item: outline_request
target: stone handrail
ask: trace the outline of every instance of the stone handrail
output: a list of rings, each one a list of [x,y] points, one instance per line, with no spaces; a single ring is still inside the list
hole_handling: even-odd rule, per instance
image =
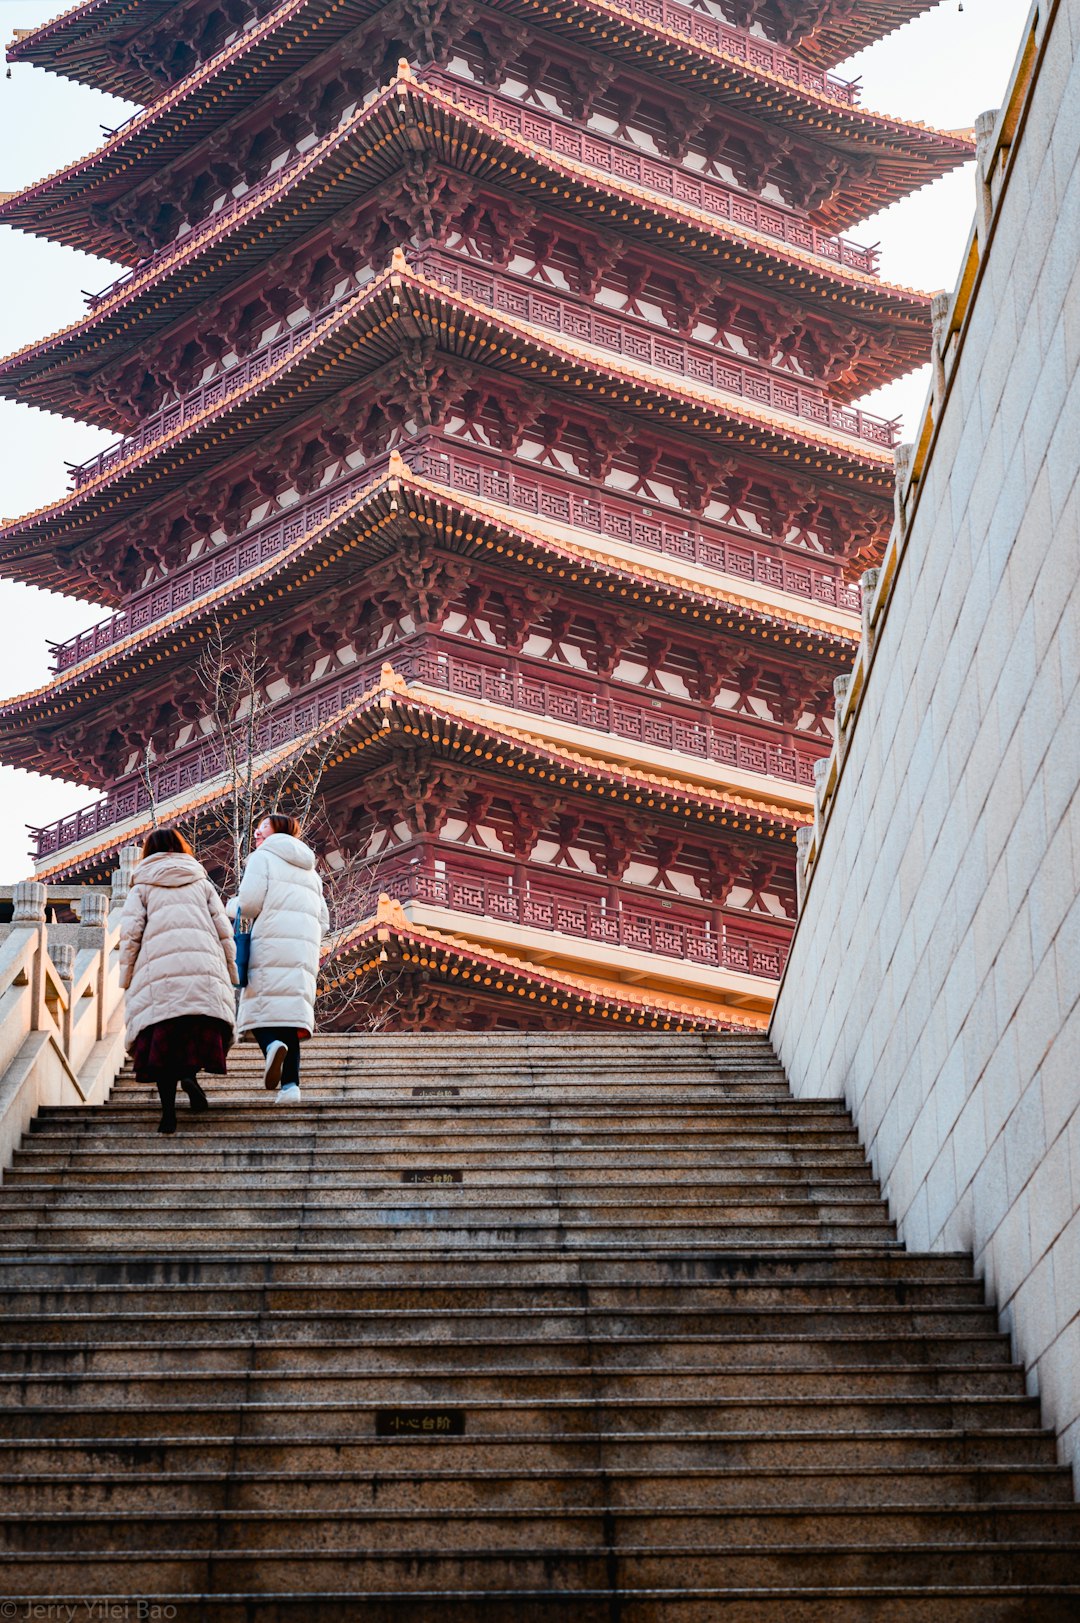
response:
[[[78,924],[52,926],[45,921],[50,892],[40,883],[24,882],[11,888],[12,922],[0,927],[0,1170],[8,1165],[33,1117],[44,1106],[100,1103],[107,1096],[123,1062],[125,1047],[123,997],[119,983],[119,911],[130,875],[131,859],[126,853],[111,894],[103,889],[83,889],[78,900]]]

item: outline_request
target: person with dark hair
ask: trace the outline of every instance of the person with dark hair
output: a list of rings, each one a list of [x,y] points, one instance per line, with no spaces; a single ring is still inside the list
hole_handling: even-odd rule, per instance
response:
[[[138,1081],[155,1084],[162,1107],[158,1132],[171,1135],[176,1129],[175,1099],[178,1082],[183,1087],[194,1113],[205,1111],[209,1104],[196,1076],[200,1069],[223,1075],[234,1032],[236,964],[233,934],[218,894],[184,836],[174,830],[158,829],[147,837],[121,917],[120,953],[121,985],[127,992],[125,1008],[128,1040]]]
[[[264,1087],[277,1093],[275,1102],[290,1104],[300,1102],[300,1041],[314,1030],[316,986],[322,940],[330,924],[314,852],[301,838],[297,819],[274,813],[263,818],[255,832],[255,849],[247,860],[237,897],[229,908],[251,926],[249,978],[241,997],[237,1024],[241,1034],[252,1033],[264,1054]]]

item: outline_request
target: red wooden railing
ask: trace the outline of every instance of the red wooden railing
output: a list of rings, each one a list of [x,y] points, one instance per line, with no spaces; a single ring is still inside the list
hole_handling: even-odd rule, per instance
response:
[[[839,265],[878,275],[878,250],[814,228],[797,212],[780,205],[766,205],[718,181],[704,180],[678,165],[645,155],[632,145],[584,132],[568,120],[536,114],[509,97],[476,89],[447,74],[427,69],[416,76],[430,82],[460,105],[493,119],[506,134],[522,136],[526,144],[539,145],[633,183],[646,185],[677,203],[687,203],[719,218],[748,228]],[[362,122],[373,115],[378,103],[360,109],[303,155],[296,157],[237,197],[226,200],[216,212],[87,299],[91,311],[200,252],[227,231],[238,217],[260,207],[272,193],[283,192],[329,153],[348,142]]]
[[[837,573],[731,539],[721,526],[705,521],[686,521],[673,509],[611,495],[596,483],[542,474],[508,456],[447,448],[451,442],[440,438],[436,443],[403,444],[401,450],[417,474],[474,498],[516,508],[527,514],[724,572],[747,582],[768,586],[830,607],[860,612],[859,587],[845,583]],[[54,672],[62,672],[189,606],[205,593],[228,585],[259,564],[266,563],[319,526],[374,479],[386,460],[382,457],[363,470],[332,484],[281,514],[262,521],[234,540],[132,597],[126,607],[69,640],[52,645]]]
[[[898,423],[830,400],[822,387],[753,361],[743,362],[704,343],[682,339],[668,331],[660,332],[645,320],[589,305],[582,297],[561,296],[508,273],[487,271],[446,252],[428,250],[412,259],[412,267],[469,300],[617,356],[631,363],[674,374],[690,384],[710,388],[888,449],[895,445]]]
[[[416,901],[462,913],[581,938],[600,944],[622,947],[771,979],[780,979],[789,946],[781,934],[753,928],[740,915],[679,900],[679,913],[667,920],[642,906],[640,890],[601,882],[566,888],[529,864],[523,878],[491,861],[494,872],[488,876],[438,850],[438,872],[423,868],[419,861],[388,863],[377,870],[369,903],[381,892],[401,901]]]
[[[461,640],[428,634],[421,648],[405,643],[369,658],[349,671],[283,702],[263,721],[257,741],[258,752],[281,747],[328,722],[374,686],[387,659],[410,682],[421,682],[460,697],[502,705],[538,717],[545,716],[783,781],[811,787],[814,763],[824,752],[791,743],[787,731],[762,724],[751,730],[723,716],[666,696],[656,706],[631,686],[612,682],[598,695],[596,678],[553,672],[543,661],[507,657],[505,664],[494,666]],[[114,825],[150,810],[152,797],[143,774],[132,773],[119,780],[102,799],[78,812],[32,831],[38,860],[108,832]],[[201,739],[178,750],[149,773],[154,805],[207,783],[224,770],[224,753],[216,740]]]
[[[709,180],[676,163],[642,152],[640,148],[588,131],[556,115],[538,112],[504,95],[474,87],[436,69],[419,76],[435,84],[458,105],[485,118],[529,146],[540,147],[612,176],[618,182],[646,188],[677,204],[684,204],[843,266],[876,276],[879,251],[815,229],[801,214],[782,205],[765,204],[718,181]]]
[[[606,683],[599,692],[597,678],[560,673],[556,678],[542,662],[518,658],[496,666],[485,663],[481,654],[448,637],[432,636],[433,650],[409,655],[399,666],[410,681],[419,681],[467,699],[479,700],[534,716],[549,718],[636,742],[806,787],[813,787],[813,764],[824,756],[828,739],[818,751],[791,743],[789,732],[763,724],[759,731],[743,728],[722,713],[665,695],[662,699],[643,697],[640,689],[617,682]]]
[[[275,31],[287,17],[302,9],[309,0],[288,0],[260,21],[253,21],[238,35],[145,108],[138,110],[110,132],[107,140],[90,154],[43,179],[19,196],[31,196],[50,190],[61,179],[70,180],[90,170],[107,155],[127,145],[134,134],[157,123],[163,114],[218,74],[229,64],[242,59],[262,40]],[[92,296],[89,302],[92,308],[95,300]]]
[[[84,464],[70,466],[69,471],[75,491],[121,463],[152,449],[167,436],[194,422],[239,391],[245,389],[301,348],[340,312],[342,306],[360,290],[351,284],[341,297],[281,336],[275,338],[240,362],[146,418],[138,430],[118,441]]]
[[[402,444],[402,453],[418,473],[471,497],[511,507],[538,518],[736,576],[740,580],[791,593],[823,605],[859,613],[861,599],[858,586],[845,583],[839,574],[805,559],[779,556],[765,544],[731,539],[734,530],[706,520],[692,520],[658,499],[642,500],[615,495],[600,484],[567,474],[549,475],[513,457],[471,446],[462,449],[446,438],[413,449]]]
[[[846,80],[812,66],[778,45],[672,0],[619,0],[619,9],[631,13],[651,25],[685,35],[698,44],[720,51],[753,69],[772,74],[809,93],[824,95],[847,105],[857,105],[860,94],[859,81]]]

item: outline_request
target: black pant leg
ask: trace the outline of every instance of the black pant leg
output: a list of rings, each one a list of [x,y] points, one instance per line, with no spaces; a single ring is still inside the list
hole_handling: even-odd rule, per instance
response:
[[[299,1084],[299,1036],[296,1028],[274,1027],[254,1028],[253,1033],[264,1056],[273,1042],[281,1042],[286,1048],[287,1052],[281,1075],[281,1085]]]

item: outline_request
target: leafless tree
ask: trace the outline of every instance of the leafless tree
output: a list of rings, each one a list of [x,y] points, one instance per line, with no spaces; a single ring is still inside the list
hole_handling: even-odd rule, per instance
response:
[[[237,645],[231,645],[220,622],[214,621],[196,671],[204,702],[205,712],[221,751],[226,784],[225,817],[231,849],[224,863],[223,885],[234,889],[251,848],[257,799],[259,740],[262,724],[271,706],[265,690],[267,670],[259,651],[257,631]]]
[[[384,1029],[392,1020],[403,992],[401,967],[392,963],[382,948],[375,967],[362,976],[356,973],[355,955],[350,948],[350,937],[357,924],[374,913],[378,898],[381,855],[353,855],[329,875],[324,888],[330,917],[330,930],[325,942],[317,986],[317,1009],[321,1023],[346,1024],[351,1028],[372,1032]]]
[[[147,795],[152,829],[157,830],[159,823],[154,770],[157,757],[152,738],[148,738],[139,762],[139,775]]]

